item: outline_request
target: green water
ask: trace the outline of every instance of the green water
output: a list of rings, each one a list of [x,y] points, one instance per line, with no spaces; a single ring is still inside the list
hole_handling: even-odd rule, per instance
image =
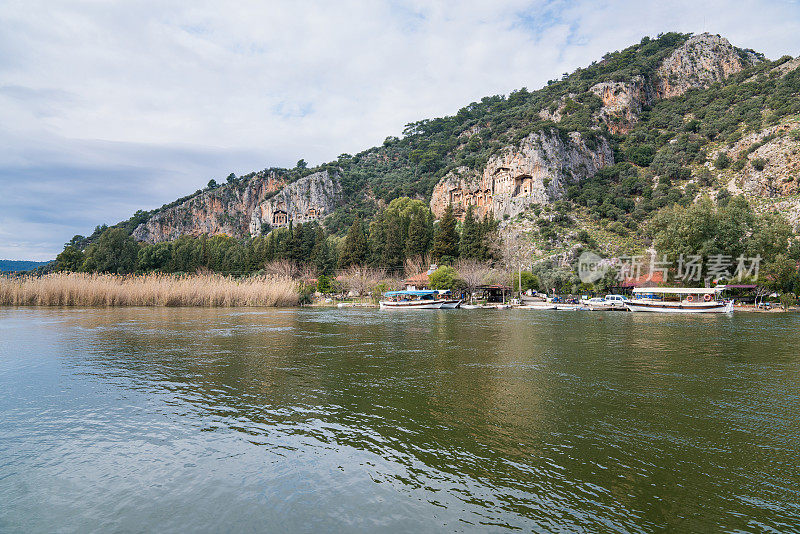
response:
[[[377,310],[71,309],[0,308],[0,532],[503,532],[515,529],[540,532],[800,532],[800,318],[796,315],[673,316],[622,313],[534,311],[432,310],[382,312]]]

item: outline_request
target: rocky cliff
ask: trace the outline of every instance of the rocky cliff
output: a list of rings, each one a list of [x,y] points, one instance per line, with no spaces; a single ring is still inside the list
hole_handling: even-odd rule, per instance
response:
[[[224,234],[235,237],[243,237],[249,235],[250,214],[266,197],[283,187],[285,181],[274,172],[262,172],[256,174],[246,181],[227,184],[202,192],[181,203],[158,212],[136,228],[132,234],[135,239],[149,243],[154,243],[173,240],[183,235]]]
[[[321,171],[305,177],[284,187],[278,194],[260,203],[250,214],[249,231],[251,236],[260,235],[263,231],[273,227],[287,226],[289,222],[303,223],[319,219],[331,213],[342,200],[342,189],[337,176],[330,176],[328,171]]]
[[[535,135],[526,139],[518,149],[508,148],[503,156],[490,160],[481,175],[462,167],[444,177],[434,189],[431,205],[437,217],[451,201],[461,215],[468,204],[474,204],[480,214],[490,211],[497,217],[517,215],[532,203],[546,203],[559,198],[563,192],[563,184],[593,174],[598,168],[614,162],[607,141],[602,140],[597,147],[590,150],[575,132],[568,143],[559,143],[554,135]],[[754,53],[737,49],[725,38],[705,33],[689,38],[660,62],[653,75],[647,78],[636,75],[625,81],[606,81],[590,86],[589,91],[601,99],[602,105],[594,115],[595,127],[605,124],[613,134],[627,134],[639,119],[642,109],[659,99],[679,96],[692,89],[706,88],[762,60]],[[554,107],[540,112],[542,119],[558,122],[567,114],[565,110],[577,95],[571,94],[561,98]]]
[[[331,177],[327,171],[311,174],[287,185],[284,179],[273,171],[258,173],[246,180],[233,182],[200,193],[181,203],[158,212],[133,230],[134,239],[150,243],[174,240],[182,235],[223,234],[238,238],[259,235],[268,227],[285,226],[291,222],[300,223],[316,220],[330,213],[341,199],[341,188],[337,176]]]
[[[672,52],[661,64],[656,71],[654,82],[654,90],[658,98],[668,98],[681,95],[691,89],[706,88],[713,84],[741,71],[745,68],[762,60],[754,52],[735,49],[727,39],[717,35],[704,33],[690,38],[681,46]]]
[[[462,167],[448,174],[434,188],[430,205],[435,217],[441,216],[448,204],[452,204],[460,217],[469,205],[473,205],[478,217],[490,212],[497,218],[517,215],[533,204],[546,204],[562,197],[567,184],[574,183],[594,174],[598,169],[613,163],[613,154],[608,142],[601,136],[589,143],[578,132],[572,132],[565,138],[555,130],[545,132],[535,132],[524,139],[518,147],[510,147],[488,161],[485,169],[481,173]]]
[[[657,99],[668,98],[682,95],[692,89],[706,88],[761,61],[760,57],[753,52],[740,50],[732,46],[728,40],[718,35],[704,33],[690,38],[662,61],[651,78],[647,79],[641,76],[634,76],[628,81],[613,81],[597,83],[589,90],[601,98],[603,106],[596,115],[598,122],[607,124],[613,134],[628,133],[637,121],[643,107],[652,105]]]

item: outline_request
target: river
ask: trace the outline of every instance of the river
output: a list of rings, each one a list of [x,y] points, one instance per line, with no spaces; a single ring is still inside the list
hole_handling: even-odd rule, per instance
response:
[[[0,308],[0,532],[504,532],[509,531],[562,532],[800,532],[800,315],[750,314],[695,316],[592,312],[456,310],[382,311],[367,309]]]

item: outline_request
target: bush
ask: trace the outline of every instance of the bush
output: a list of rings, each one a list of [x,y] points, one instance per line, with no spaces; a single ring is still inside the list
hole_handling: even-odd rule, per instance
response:
[[[729,156],[725,152],[721,152],[716,159],[714,164],[716,168],[721,169],[725,169],[730,166],[731,161]]]
[[[443,265],[431,274],[429,280],[429,285],[431,289],[440,290],[455,290],[462,286],[462,281],[458,278],[458,274],[454,268],[446,265]]]
[[[751,164],[755,170],[759,171],[763,171],[763,168],[764,170],[766,164],[766,160],[762,158],[756,158],[752,160],[751,159]]]

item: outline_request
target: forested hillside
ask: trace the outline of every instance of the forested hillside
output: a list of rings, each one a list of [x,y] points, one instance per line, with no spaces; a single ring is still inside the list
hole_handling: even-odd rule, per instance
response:
[[[465,106],[454,115],[407,124],[401,135],[387,137],[383,144],[354,155],[342,154],[335,161],[309,169],[302,159],[294,169],[267,169],[241,177],[231,176],[152,212],[137,212],[133,218],[109,228],[99,226],[90,237],[76,236],[59,259],[59,268],[126,272],[136,270],[186,271],[202,267],[225,272],[251,272],[275,259],[312,262],[324,273],[357,262],[398,270],[411,256],[450,260],[460,255],[495,262],[523,256],[527,264],[557,258],[562,264],[586,247],[608,254],[643,252],[658,240],[668,218],[699,202],[709,211],[724,210],[732,197],[748,223],[740,227],[752,237],[763,220],[776,216],[787,233],[782,244],[764,253],[789,255],[800,220],[800,61],[787,56],[771,62],[754,51],[735,48],[720,36],[667,33],[619,51],[533,91],[523,88],[506,96],[491,96]],[[246,225],[251,212],[278,213],[276,193],[305,178],[332,181],[339,195],[319,199],[327,210],[312,210],[293,222],[273,228],[267,223]],[[113,242],[128,249],[125,263],[112,263],[97,252]],[[148,244],[137,244],[129,236],[148,223]],[[181,235],[178,239],[152,232],[163,226]],[[436,249],[437,238],[451,241],[449,247]],[[441,237],[452,219],[455,233]]]

